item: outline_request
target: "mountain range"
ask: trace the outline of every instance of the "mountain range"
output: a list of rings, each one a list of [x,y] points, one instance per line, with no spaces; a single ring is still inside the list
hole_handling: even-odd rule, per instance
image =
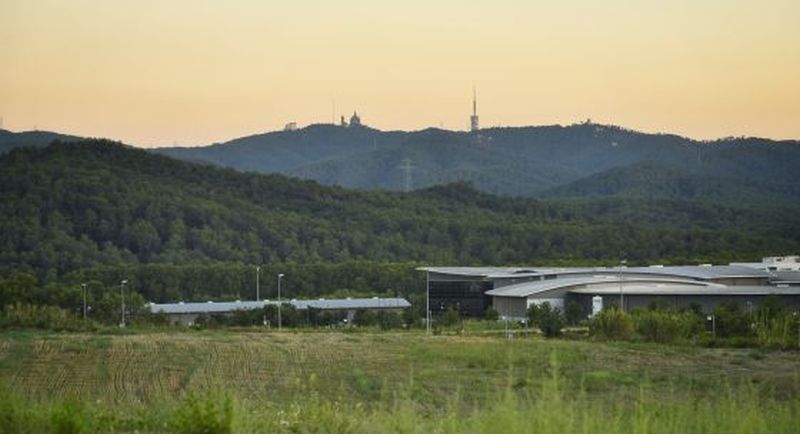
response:
[[[185,160],[211,163],[244,171],[281,174],[348,188],[399,191],[405,188],[418,189],[455,182],[468,182],[480,191],[503,196],[562,198],[603,197],[633,197],[675,199],[693,199],[723,202],[793,202],[800,199],[800,142],[750,138],[730,138],[711,141],[698,141],[671,134],[648,134],[614,126],[584,123],[564,126],[490,128],[475,133],[428,129],[417,131],[382,131],[363,126],[349,127],[320,124],[297,130],[272,132],[244,137],[208,146],[156,148],[153,152]],[[44,145],[53,139],[72,140],[76,137],[39,132],[17,133],[1,132],[0,152],[21,144]]]

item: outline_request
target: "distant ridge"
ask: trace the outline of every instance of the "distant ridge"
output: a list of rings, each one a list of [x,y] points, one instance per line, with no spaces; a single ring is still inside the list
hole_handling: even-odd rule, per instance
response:
[[[46,131],[40,131],[36,130],[32,131],[16,132],[0,129],[0,155],[17,147],[26,146],[33,146],[40,147],[45,146],[56,140],[67,142],[81,140],[81,137],[69,135]]]
[[[456,182],[467,182],[480,191],[506,196],[569,198],[606,196],[675,198],[711,201],[794,201],[800,198],[800,181],[794,174],[800,172],[800,142],[793,140],[779,141],[756,138],[728,138],[711,141],[698,141],[672,134],[649,134],[609,125],[581,123],[567,126],[556,125],[481,129],[476,133],[431,128],[415,131],[382,131],[365,126],[345,127],[328,124],[315,124],[296,130],[261,133],[207,146],[156,148],[152,152],[190,161],[210,163],[243,171],[282,174],[349,188],[400,191],[404,188],[404,172],[399,168],[407,159],[412,190]],[[44,146],[53,140],[74,141],[77,137],[47,132],[14,133],[0,130],[0,153],[17,146]]]
[[[398,166],[407,158],[413,165],[413,189],[455,182],[467,181],[481,191],[508,196],[576,197],[636,194],[655,197],[735,201],[746,195],[748,200],[796,200],[800,184],[794,173],[800,171],[800,142],[750,138],[729,138],[712,141],[698,141],[672,134],[648,134],[615,126],[582,123],[568,126],[557,125],[481,129],[478,134],[432,128],[416,131],[381,131],[368,128],[346,128],[330,125],[313,125],[295,131],[258,134],[207,147],[187,148],[164,148],[154,151],[178,158],[209,162],[245,171],[286,174],[327,184],[363,189],[402,190],[403,178]],[[649,163],[660,172],[660,179],[642,183],[641,170],[646,170]],[[613,179],[617,187],[602,186]],[[661,182],[686,186],[664,186]]]

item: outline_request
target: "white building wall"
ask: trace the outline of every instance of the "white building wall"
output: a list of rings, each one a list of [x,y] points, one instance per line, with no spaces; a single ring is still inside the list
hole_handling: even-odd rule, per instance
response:
[[[498,312],[500,319],[525,319],[527,315],[527,299],[516,297],[509,297],[493,296],[493,307]]]

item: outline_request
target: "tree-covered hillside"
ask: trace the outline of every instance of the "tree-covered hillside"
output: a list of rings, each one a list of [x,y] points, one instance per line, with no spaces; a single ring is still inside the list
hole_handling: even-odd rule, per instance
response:
[[[800,144],[796,141],[775,141],[764,139],[723,139],[712,142],[700,142],[669,134],[647,134],[612,126],[585,123],[574,125],[483,129],[478,134],[431,129],[409,132],[385,132],[365,127],[348,128],[330,125],[313,125],[300,130],[261,134],[207,147],[161,149],[157,152],[183,159],[205,161],[242,170],[266,173],[280,173],[318,181],[324,184],[367,189],[400,190],[404,188],[403,162],[409,161],[413,189],[462,181],[470,182],[481,191],[507,196],[558,196],[562,191],[568,198],[585,192],[587,196],[604,195],[611,191],[627,196],[631,188],[651,197],[692,199],[696,197],[691,189],[663,188],[655,183],[636,184],[642,165],[654,164],[667,170],[680,172],[681,183],[703,184],[704,199],[733,202],[782,200],[797,201],[800,182],[794,174],[800,169]],[[739,184],[762,184],[766,182],[771,186],[767,196],[739,197]],[[580,186],[601,182],[599,190]],[[624,183],[622,189],[603,184]]]
[[[151,263],[174,264],[202,263],[339,262],[357,259],[376,261],[413,261],[441,264],[529,264],[574,260],[611,262],[622,256],[632,260],[688,259],[755,259],[761,255],[800,251],[800,225],[796,206],[734,206],[677,200],[613,199],[558,201],[501,198],[476,191],[464,183],[442,186],[410,193],[352,191],[274,175],[259,175],[180,161],[111,142],[91,140],[77,143],[55,143],[45,148],[20,148],[0,157],[0,274],[29,269],[41,277],[59,275],[86,267]]]
[[[46,146],[55,140],[59,140],[63,142],[83,140],[79,137],[45,131],[35,131],[13,132],[6,130],[0,129],[0,155],[17,147],[30,146]]]

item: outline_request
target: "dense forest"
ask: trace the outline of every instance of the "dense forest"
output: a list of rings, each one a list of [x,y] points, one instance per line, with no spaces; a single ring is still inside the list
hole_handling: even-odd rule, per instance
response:
[[[132,279],[138,291],[153,301],[200,298],[252,297],[255,264],[267,264],[272,272],[287,270],[287,283],[300,295],[323,295],[340,289],[370,294],[419,290],[419,276],[412,272],[415,265],[613,264],[623,257],[632,262],[678,262],[755,260],[763,255],[798,252],[800,244],[800,222],[797,205],[738,205],[671,199],[621,198],[535,199],[503,198],[483,193],[462,182],[408,193],[354,191],[276,175],[248,173],[181,161],[112,142],[89,140],[80,142],[56,142],[44,148],[18,148],[0,157],[0,277],[10,281],[28,272],[39,285],[96,281],[98,285],[113,285],[123,279]]]

